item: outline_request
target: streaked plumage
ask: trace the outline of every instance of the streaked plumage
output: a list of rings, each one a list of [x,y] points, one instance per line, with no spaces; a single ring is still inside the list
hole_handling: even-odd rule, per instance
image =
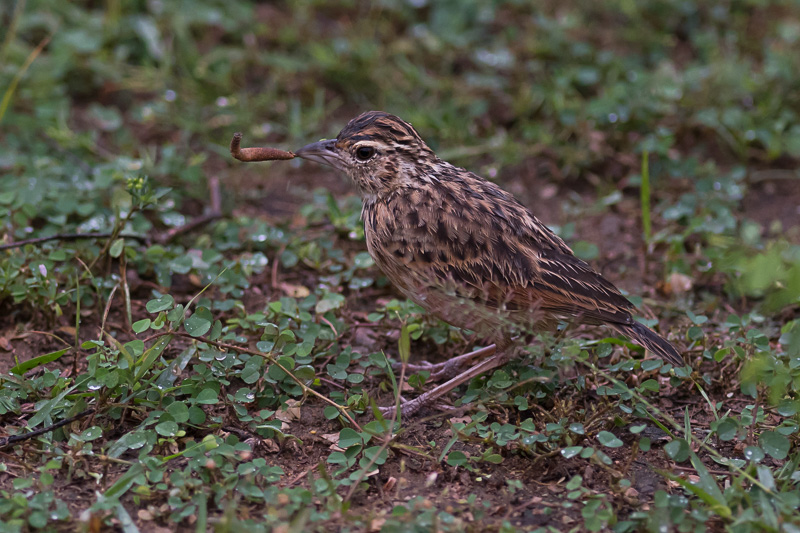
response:
[[[633,305],[609,281],[573,254],[572,250],[515,198],[495,184],[438,158],[408,123],[392,115],[372,110],[352,120],[335,139],[312,144],[295,153],[300,157],[331,165],[345,172],[354,181],[363,199],[363,215],[368,251],[385,274],[406,296],[450,324],[475,330],[494,339],[500,348],[508,347],[516,326],[543,328],[562,318],[612,326],[675,366],[684,365],[679,353],[670,343],[632,318]]]

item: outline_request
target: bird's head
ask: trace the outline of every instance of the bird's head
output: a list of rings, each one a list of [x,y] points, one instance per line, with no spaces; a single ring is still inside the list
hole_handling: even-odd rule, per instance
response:
[[[306,146],[294,152],[298,157],[331,166],[346,173],[353,181],[365,199],[380,197],[398,187],[411,186],[420,180],[430,179],[430,166],[436,162],[436,156],[410,124],[393,115],[378,111],[368,111],[351,120],[335,139],[320,141]]]

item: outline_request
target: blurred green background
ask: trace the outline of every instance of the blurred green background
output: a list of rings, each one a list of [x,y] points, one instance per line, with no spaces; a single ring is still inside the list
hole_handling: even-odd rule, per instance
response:
[[[201,199],[205,193],[204,174],[227,170],[226,146],[232,131],[243,130],[246,142],[296,148],[315,138],[332,136],[352,117],[367,109],[385,109],[413,123],[440,156],[530,191],[541,179],[571,188],[589,184],[601,194],[638,185],[643,151],[648,151],[656,206],[654,218],[677,224],[669,233],[737,232],[734,214],[752,183],[767,180],[797,184],[796,159],[800,154],[800,96],[797,90],[800,67],[800,19],[795,1],[732,0],[715,4],[690,1],[527,2],[475,0],[452,1],[298,2],[133,1],[69,2],[31,0],[4,3],[0,80],[5,89],[1,105],[3,205],[10,206],[17,220],[0,212],[0,222],[18,238],[28,234],[34,204],[40,230],[61,230],[105,206],[124,175],[143,173]],[[784,226],[791,225],[797,210],[779,211]],[[762,216],[757,221],[767,229],[772,221]],[[51,38],[39,55],[36,47]]]

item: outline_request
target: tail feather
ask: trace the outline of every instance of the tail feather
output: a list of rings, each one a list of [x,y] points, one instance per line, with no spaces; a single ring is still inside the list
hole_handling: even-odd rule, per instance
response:
[[[631,325],[622,325],[614,324],[619,331],[664,360],[676,367],[683,367],[685,364],[679,352],[672,344],[650,329],[642,324],[634,321]]]

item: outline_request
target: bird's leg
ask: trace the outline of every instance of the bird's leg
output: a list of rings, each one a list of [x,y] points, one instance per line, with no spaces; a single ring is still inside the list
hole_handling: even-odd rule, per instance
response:
[[[413,414],[421,408],[428,405],[460,385],[483,373],[501,366],[505,364],[510,358],[512,351],[508,349],[503,349],[492,356],[446,382],[425,393],[410,401],[403,402],[400,407],[403,416],[409,416]],[[380,409],[383,414],[390,413],[395,407],[381,407]],[[488,347],[482,350],[488,350]]]
[[[495,343],[490,345],[473,351],[448,360],[441,363],[433,364],[425,362],[418,364],[407,364],[406,369],[411,372],[417,372],[424,371],[431,372],[428,381],[432,382],[442,379],[449,379],[457,375],[464,366],[471,361],[494,355],[498,349]],[[403,363],[395,363],[392,368],[398,368]]]

